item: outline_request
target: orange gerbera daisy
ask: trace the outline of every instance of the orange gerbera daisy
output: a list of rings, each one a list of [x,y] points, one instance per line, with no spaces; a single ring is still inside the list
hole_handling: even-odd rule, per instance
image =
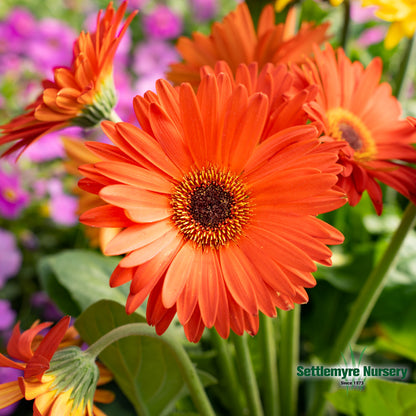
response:
[[[136,13],[132,13],[118,31],[128,3],[124,2],[116,12],[110,3],[101,19],[101,10],[97,17],[97,28],[95,33],[91,34],[82,32],[74,44],[72,64],[70,68],[58,67],[54,69],[54,81],[44,80],[42,93],[35,101],[27,107],[27,112],[15,118],[10,122],[0,127],[3,135],[0,139],[0,145],[18,140],[14,145],[4,152],[2,156],[10,154],[19,149],[23,152],[30,144],[45,134],[73,125],[89,127],[93,126],[104,119],[108,119],[116,103],[116,95],[113,83],[113,59],[119,44],[128,26]]]
[[[111,276],[110,285],[117,286],[132,281],[126,307],[128,313],[135,311],[147,297],[147,320],[160,333],[165,332],[176,312],[189,340],[195,342],[199,340],[205,327],[215,327],[222,337],[227,338],[231,329],[238,334],[258,332],[258,310],[269,316],[276,316],[276,308],[289,309],[308,300],[304,287],[312,287],[316,283],[311,273],[316,270],[315,261],[329,266],[331,253],[325,244],[340,244],[344,238],[338,231],[314,216],[345,204],[344,194],[333,188],[341,167],[336,164],[337,155],[319,142],[317,129],[310,125],[294,126],[280,130],[260,143],[270,110],[267,94],[250,92],[244,84],[234,82],[227,73],[204,74],[197,94],[188,82],[175,89],[167,81],[159,80],[156,85],[157,94],[151,93],[134,99],[135,111],[142,130],[129,123],[102,122],[102,128],[115,145],[111,147],[95,143],[88,147],[104,161],[79,169],[87,177],[79,182],[81,188],[98,194],[107,204],[84,213],[80,221],[91,226],[125,228],[106,246],[105,253],[109,255],[126,254]]]
[[[302,71],[295,67],[302,85],[313,84],[318,85],[319,91],[315,102],[304,105],[312,119],[322,125],[326,140],[341,141],[346,145],[341,149],[339,163],[345,167],[339,176],[338,185],[346,191],[350,205],[354,206],[359,202],[364,191],[368,192],[378,214],[382,212],[382,191],[377,181],[390,186],[416,203],[416,170],[408,164],[416,162],[416,151],[412,145],[416,142],[416,132],[409,122],[399,119],[401,112],[400,102],[392,95],[390,84],[380,82],[382,63],[379,58],[375,58],[365,70],[360,62],[351,62],[340,48],[336,53],[328,43],[324,51],[315,48],[315,62],[310,61],[302,67]]]
[[[311,55],[313,43],[322,43],[327,37],[326,32],[329,24],[314,26],[310,23],[304,23],[297,34],[295,31],[295,16],[291,10],[285,23],[275,25],[275,15],[272,4],[267,6],[262,11],[256,32],[247,4],[243,2],[237,6],[236,10],[230,13],[220,22],[214,23],[209,37],[198,32],[193,33],[192,39],[182,37],[178,40],[177,48],[183,59],[183,63],[172,64],[167,77],[176,84],[183,82],[189,82],[194,86],[198,85],[200,79],[199,68],[205,65],[213,67],[218,60],[226,60],[234,74],[240,63],[258,62],[260,69],[267,63],[290,63],[303,61],[305,57]]]
[[[19,324],[15,326],[7,347],[7,351],[10,356],[19,361],[13,361],[0,353],[0,366],[19,369],[25,374],[17,380],[0,385],[0,410],[24,398],[29,401],[34,399],[33,414],[37,416],[60,416],[65,415],[94,416],[105,416],[103,412],[91,404],[93,400],[105,403],[111,402],[114,398],[113,392],[105,391],[95,391],[96,385],[105,383],[111,380],[111,374],[103,367],[97,367],[93,360],[81,351],[78,346],[81,342],[76,331],[73,327],[68,328],[70,320],[68,316],[61,319],[44,337],[39,335],[39,332],[50,326],[50,322],[41,323],[35,322],[30,329],[20,333]],[[70,371],[71,378],[67,379]],[[79,388],[82,384],[86,388]]]

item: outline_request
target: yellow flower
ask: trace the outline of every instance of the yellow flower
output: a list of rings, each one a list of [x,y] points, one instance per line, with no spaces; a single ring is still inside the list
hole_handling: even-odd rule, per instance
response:
[[[280,12],[290,3],[294,1],[295,0],[276,0],[275,4],[275,8],[276,12]],[[329,1],[332,6],[336,6],[340,5],[343,1],[344,0],[329,0]]]
[[[275,8],[276,12],[281,12],[289,3],[293,1],[294,0],[276,0],[275,4]]]
[[[389,0],[362,0],[362,6],[378,6],[375,15],[381,19],[392,23],[389,29],[384,43],[386,48],[390,49],[397,45],[402,38],[405,37],[411,38],[416,30],[416,2],[413,0],[397,0],[393,1]]]

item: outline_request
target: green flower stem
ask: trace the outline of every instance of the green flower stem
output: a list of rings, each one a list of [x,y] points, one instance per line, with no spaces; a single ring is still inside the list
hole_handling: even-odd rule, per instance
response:
[[[394,264],[394,262],[409,230],[414,227],[416,216],[416,207],[411,201],[405,211],[400,224],[393,236],[390,243],[379,262],[370,275],[353,304],[347,319],[337,337],[328,358],[327,363],[332,364],[336,363],[347,348],[349,344],[355,343],[365,324],[385,284],[390,270]],[[315,400],[311,407],[310,415],[320,416],[324,410],[325,402],[324,394],[330,390],[333,384],[332,381],[326,380],[320,383],[314,398]]]
[[[217,353],[218,365],[220,371],[220,375],[224,386],[227,390],[227,396],[230,402],[230,411],[236,416],[240,416],[244,414],[244,408],[243,397],[241,393],[238,378],[227,341],[219,336],[215,329],[211,329],[210,334],[211,340]]]
[[[116,123],[124,121],[119,117],[119,116],[115,110],[113,109],[110,114],[108,118],[108,120]]]
[[[408,76],[415,68],[414,63],[416,59],[416,33],[412,38],[408,40],[407,47],[406,47],[396,79],[396,86],[394,94],[400,102],[403,100],[408,86],[408,82],[412,79]]]
[[[238,363],[242,373],[242,381],[249,408],[249,416],[263,416],[263,410],[256,378],[253,367],[247,342],[247,335],[245,334],[239,336],[233,333],[232,338],[235,348]]]
[[[259,335],[261,338],[262,344],[263,366],[264,394],[264,398],[265,414],[272,416],[280,416],[279,399],[279,386],[277,368],[276,338],[272,319],[262,314],[260,316],[260,331]]]
[[[172,335],[165,335],[161,336],[157,335],[153,328],[146,324],[142,323],[132,323],[115,328],[100,338],[86,350],[86,354],[96,357],[107,347],[114,342],[123,338],[134,335],[155,338],[163,342],[171,349],[175,356],[179,368],[190,392],[193,401],[200,415],[205,416],[215,416],[215,413],[208,399],[203,386],[198,376],[195,368],[189,357],[180,342]]]
[[[293,416],[297,415],[298,381],[295,371],[299,358],[300,305],[295,305],[294,309],[290,311],[280,311],[280,318],[281,324],[280,329],[280,340],[281,338],[279,357],[279,374],[280,396],[281,406],[280,411],[283,416]]]
[[[344,10],[344,19],[342,31],[341,36],[340,45],[345,51],[350,26],[351,18],[351,7],[350,0],[345,0],[343,4]]]

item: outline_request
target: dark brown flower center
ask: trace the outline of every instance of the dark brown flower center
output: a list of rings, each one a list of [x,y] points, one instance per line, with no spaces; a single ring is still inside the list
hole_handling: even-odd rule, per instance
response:
[[[347,141],[352,148],[356,151],[360,150],[362,148],[363,144],[362,140],[359,133],[350,125],[345,123],[341,123],[337,126],[340,131],[343,139]]]
[[[342,108],[335,108],[328,111],[326,115],[327,115],[329,131],[329,135],[335,139],[338,140],[346,141],[354,152],[354,159],[358,161],[367,161],[372,159],[377,152],[376,145],[372,136],[371,132],[364,123],[360,117],[346,109]]]
[[[219,185],[214,183],[212,183],[195,189],[190,199],[189,211],[195,221],[199,222],[202,226],[210,228],[215,228],[220,224],[230,217],[232,207],[234,203],[233,197]]]
[[[173,212],[172,219],[174,223],[181,232],[185,239],[192,241],[203,248],[207,246],[217,248],[232,240],[236,240],[241,234],[251,215],[251,208],[250,199],[245,186],[239,177],[229,172],[221,171],[214,167],[210,167],[189,173],[177,186],[171,196],[170,202]]]

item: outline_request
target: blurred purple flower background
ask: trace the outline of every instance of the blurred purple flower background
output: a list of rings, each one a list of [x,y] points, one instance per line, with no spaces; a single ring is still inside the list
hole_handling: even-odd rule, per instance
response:
[[[22,257],[19,249],[17,246],[16,239],[13,233],[3,229],[0,229],[0,289],[4,286],[5,282],[10,278],[16,275],[20,269],[22,260]]]
[[[29,204],[29,195],[21,186],[20,172],[16,168],[12,168],[10,172],[5,172],[5,164],[0,164],[0,216],[1,216],[7,219],[16,219],[24,208]]]
[[[182,18],[169,7],[162,5],[157,5],[154,9],[142,17],[143,27],[144,32],[149,38],[158,39],[172,39],[178,37],[181,33],[183,29],[183,25]]]
[[[189,0],[191,10],[196,21],[203,22],[214,18],[218,12],[218,0]]]

